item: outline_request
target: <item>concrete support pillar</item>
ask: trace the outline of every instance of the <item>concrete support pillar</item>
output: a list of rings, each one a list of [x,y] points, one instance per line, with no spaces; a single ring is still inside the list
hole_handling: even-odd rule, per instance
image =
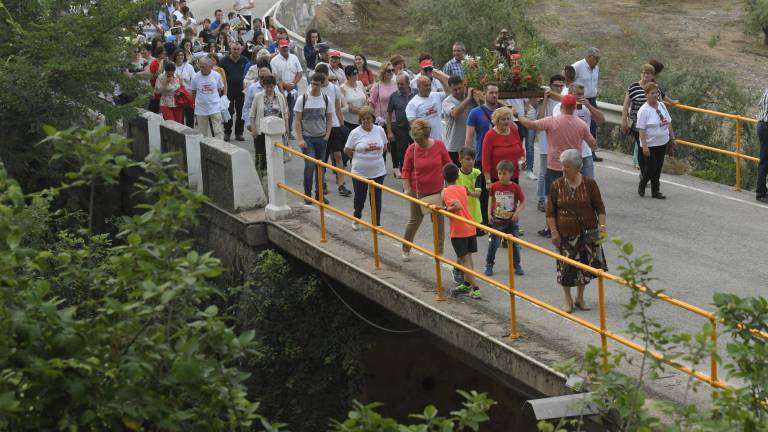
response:
[[[269,201],[265,209],[268,220],[276,220],[290,216],[291,210],[287,203],[287,192],[276,185],[285,182],[284,164],[283,160],[284,152],[282,149],[275,147],[274,143],[282,143],[285,130],[285,120],[274,116],[270,116],[262,119],[260,129],[265,135],[265,142],[268,182],[268,195]]]

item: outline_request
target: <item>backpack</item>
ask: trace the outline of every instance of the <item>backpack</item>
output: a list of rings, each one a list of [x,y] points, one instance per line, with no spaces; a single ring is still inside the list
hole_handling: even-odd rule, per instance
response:
[[[308,92],[303,95],[304,96],[302,100],[302,112],[305,110],[306,102],[309,96],[311,96],[309,92]],[[328,99],[327,95],[323,94],[322,94],[325,106],[325,111],[327,112],[328,103]]]

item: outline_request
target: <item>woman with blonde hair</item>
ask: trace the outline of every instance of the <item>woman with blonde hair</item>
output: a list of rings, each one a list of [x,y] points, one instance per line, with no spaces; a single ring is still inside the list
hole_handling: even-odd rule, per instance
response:
[[[452,161],[442,140],[430,138],[431,126],[427,120],[417,119],[411,123],[410,135],[414,141],[407,149],[404,156],[401,179],[405,193],[416,198],[421,199],[431,204],[440,205],[441,201],[440,195],[444,184],[442,171],[444,166]],[[409,219],[406,226],[404,237],[407,241],[412,242],[424,216],[421,205],[411,202]],[[437,218],[439,242],[439,252],[442,253],[444,233],[443,231],[444,219],[441,215]],[[410,247],[404,244],[402,248],[402,259],[407,262],[410,258]]]
[[[514,123],[511,108],[503,107],[494,111],[492,115],[492,122],[493,126],[486,134],[483,140],[481,156],[481,164],[487,187],[498,180],[497,167],[500,161],[505,160],[511,161],[514,166],[512,176],[512,181],[519,184],[519,170],[520,162],[526,162],[526,153],[521,141],[517,128]]]
[[[387,108],[391,94],[397,90],[395,78],[394,68],[390,62],[385,62],[380,68],[378,77],[379,81],[370,88],[370,96],[368,100],[369,104],[373,107],[376,117],[377,124],[384,125],[387,117]]]

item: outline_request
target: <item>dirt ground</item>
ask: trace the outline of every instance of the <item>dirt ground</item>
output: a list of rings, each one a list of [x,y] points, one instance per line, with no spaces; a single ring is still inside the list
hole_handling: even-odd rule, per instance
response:
[[[742,1],[694,0],[671,1],[661,0],[596,0],[588,1],[542,0],[530,12],[530,16],[549,19],[557,17],[556,24],[543,28],[541,32],[551,42],[571,50],[577,49],[574,43],[597,46],[602,49],[604,59],[622,63],[626,61],[635,62],[630,45],[645,34],[658,36],[662,43],[658,57],[666,60],[667,67],[674,68],[676,59],[699,59],[727,72],[743,84],[743,88],[758,97],[765,87],[766,65],[768,46],[762,45],[762,36],[747,36],[743,30],[743,5]],[[419,48],[405,10],[409,0],[336,0],[324,2],[318,9],[317,23],[328,39],[348,50],[370,53],[372,58],[380,59],[394,52],[416,55]],[[605,79],[610,79],[610,68],[606,67]],[[645,59],[637,59],[638,67]]]

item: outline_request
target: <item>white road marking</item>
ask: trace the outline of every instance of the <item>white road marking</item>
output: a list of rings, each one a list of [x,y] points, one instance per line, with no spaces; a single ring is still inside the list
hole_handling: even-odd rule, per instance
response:
[[[752,206],[764,209],[768,208],[765,205],[725,195],[718,193],[694,187],[671,181],[663,179],[660,179],[661,183],[669,184],[675,186],[693,191],[702,193],[741,203]],[[609,169],[637,177],[638,172],[606,165],[600,165],[601,168]]]

